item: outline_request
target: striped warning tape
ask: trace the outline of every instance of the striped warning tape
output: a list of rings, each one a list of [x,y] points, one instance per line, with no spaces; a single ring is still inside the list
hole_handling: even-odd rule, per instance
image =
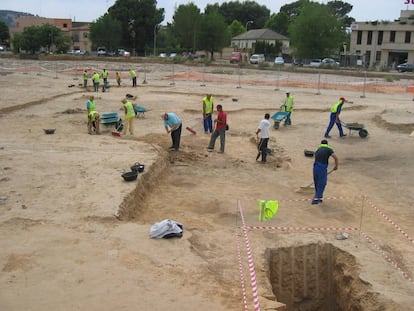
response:
[[[366,233],[361,231],[362,232],[360,232],[362,236],[380,252],[386,261],[392,265],[404,278],[413,284],[414,284],[414,281],[412,277],[399,266],[397,262],[396,262],[375,243],[373,239],[369,237]]]
[[[258,296],[258,292],[256,275],[254,265],[253,256],[249,241],[247,232],[248,232],[245,222],[244,216],[240,200],[238,200],[238,206],[241,219],[242,223],[242,229],[244,237],[247,255],[248,265],[249,269],[253,300],[254,306],[254,310],[256,311],[260,311],[260,305]]]
[[[277,227],[269,226],[247,226],[246,228],[249,230],[270,230],[286,232],[339,232],[358,231],[359,229],[355,227],[287,227],[275,226]]]
[[[414,244],[414,239],[409,236],[405,231],[388,216],[383,212],[375,205],[369,200],[367,200],[367,203],[376,211],[377,211],[380,216],[381,216],[388,222],[398,231],[406,238],[412,243]]]
[[[237,254],[239,267],[240,279],[242,291],[242,295],[244,310],[246,311],[248,310],[247,297],[246,291],[244,274],[243,269],[243,265],[241,256],[240,241],[239,236],[237,230],[236,231],[236,236]]]
[[[280,202],[301,202],[312,201],[312,198],[304,198],[302,199],[283,199],[277,200]],[[338,200],[347,199],[347,198],[340,196],[338,197],[327,197],[323,199],[325,200]]]

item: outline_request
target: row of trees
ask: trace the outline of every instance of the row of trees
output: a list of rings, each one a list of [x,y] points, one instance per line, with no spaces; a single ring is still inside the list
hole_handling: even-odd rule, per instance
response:
[[[164,20],[164,9],[157,9],[155,0],[117,0],[104,16],[100,17],[91,27],[91,39],[96,46],[103,45],[112,49],[120,45],[140,54],[150,54],[155,53],[157,48],[172,51],[186,51],[205,50],[210,51],[212,59],[214,51],[218,51],[230,44],[231,38],[246,31],[247,23],[254,21],[250,25],[251,29],[268,28],[289,37],[296,56],[301,57],[321,57],[331,55],[335,55],[348,40],[346,30],[355,19],[347,15],[352,9],[352,5],[342,1],[330,1],[324,4],[307,0],[299,0],[282,6],[278,13],[271,15],[268,8],[253,1],[232,1],[219,4],[207,4],[203,14],[193,2],[178,6],[175,11],[172,23],[162,27],[158,25]],[[119,28],[123,34],[119,37]],[[280,49],[280,45],[276,45],[276,49]]]
[[[271,15],[268,8],[253,1],[232,1],[219,4],[208,4],[202,13],[198,7],[192,2],[177,7],[173,17],[173,21],[165,26],[160,26],[164,19],[164,8],[157,8],[157,0],[117,0],[114,5],[110,7],[106,13],[91,24],[90,35],[93,47],[104,46],[112,51],[121,46],[139,55],[146,55],[154,53],[158,50],[177,52],[203,50],[210,51],[212,59],[215,51],[219,51],[230,44],[231,38],[246,31],[247,23],[251,29],[268,28],[289,37],[295,56],[305,58],[335,55],[348,40],[346,29],[355,20],[347,15],[352,9],[352,5],[342,1],[330,1],[324,4],[307,0],[299,0],[282,6],[279,12]],[[49,50],[52,44],[56,46],[57,50],[63,50],[71,41],[55,27],[48,25],[27,27],[22,34],[16,35],[12,39],[13,44],[24,50],[34,52],[39,44]],[[280,49],[280,44],[276,44],[272,49]],[[266,44],[259,42],[258,47]]]

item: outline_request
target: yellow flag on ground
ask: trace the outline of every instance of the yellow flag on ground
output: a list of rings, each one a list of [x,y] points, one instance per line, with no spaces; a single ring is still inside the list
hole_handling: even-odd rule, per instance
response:
[[[259,221],[265,221],[274,217],[276,214],[278,210],[279,206],[279,202],[276,200],[260,200],[259,203]]]

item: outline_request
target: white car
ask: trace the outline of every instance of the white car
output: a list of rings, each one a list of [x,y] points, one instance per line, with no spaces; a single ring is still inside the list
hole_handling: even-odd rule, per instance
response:
[[[276,66],[277,65],[284,65],[284,61],[283,57],[276,57],[274,62]]]
[[[331,66],[338,66],[340,65],[339,62],[338,62],[331,58],[325,58],[323,59],[322,60],[322,65]]]
[[[320,67],[322,63],[322,60],[320,59],[312,59],[310,63],[310,67]]]
[[[264,54],[253,54],[250,58],[250,64],[259,64],[265,62],[265,59]]]

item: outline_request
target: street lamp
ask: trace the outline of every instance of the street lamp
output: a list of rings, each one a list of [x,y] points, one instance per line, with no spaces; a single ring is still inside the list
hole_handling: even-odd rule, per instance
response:
[[[247,21],[246,24],[246,32],[248,30],[248,26],[249,24],[253,24],[254,22],[250,20],[251,21]]]
[[[156,56],[156,33],[158,24],[157,23],[154,27],[154,45],[153,49],[154,57]]]

